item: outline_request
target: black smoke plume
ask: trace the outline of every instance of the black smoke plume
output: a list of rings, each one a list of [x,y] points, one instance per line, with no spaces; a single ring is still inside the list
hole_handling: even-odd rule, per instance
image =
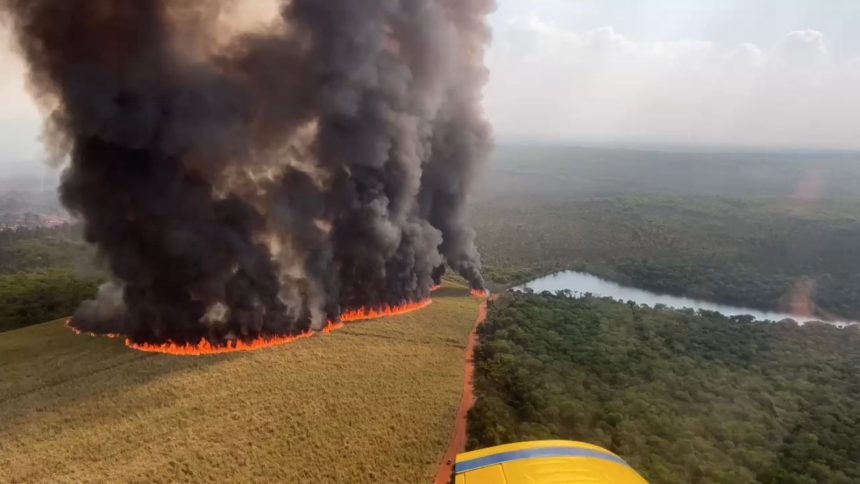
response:
[[[76,312],[72,324],[83,330],[126,334],[135,342],[216,343],[296,333],[320,327],[351,308],[396,305],[425,299],[448,265],[476,289],[483,289],[479,256],[463,214],[468,192],[491,147],[491,132],[481,113],[481,90],[487,78],[482,56],[490,35],[484,18],[494,7],[494,0],[285,0],[271,26],[230,36],[221,28],[227,9],[243,5],[225,0],[0,0],[30,69],[30,86],[50,112],[45,134],[54,152],[70,160],[61,185],[61,201],[84,221],[86,239],[96,245],[115,279]]]

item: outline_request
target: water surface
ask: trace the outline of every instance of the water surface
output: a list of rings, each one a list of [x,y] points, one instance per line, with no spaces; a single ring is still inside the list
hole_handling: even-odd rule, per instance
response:
[[[786,319],[792,319],[801,323],[809,321],[821,321],[819,318],[793,314],[759,310],[715,303],[696,299],[660,294],[645,290],[621,285],[598,277],[591,274],[572,271],[563,271],[531,281],[514,289],[530,288],[537,293],[547,291],[555,293],[560,290],[569,290],[576,295],[582,295],[589,293],[601,297],[608,297],[623,301],[631,301],[653,307],[659,304],[678,309],[689,308],[700,310],[716,311],[727,316],[751,315],[758,320],[780,321]],[[844,326],[855,322],[834,320],[825,322],[840,326]]]

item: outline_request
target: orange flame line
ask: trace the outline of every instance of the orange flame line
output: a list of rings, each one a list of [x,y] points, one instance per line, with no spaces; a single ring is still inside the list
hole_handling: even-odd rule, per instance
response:
[[[353,322],[386,317],[402,315],[419,310],[424,309],[432,303],[432,299],[428,299],[418,302],[405,304],[400,306],[387,306],[377,309],[361,309],[344,312],[341,316],[341,322]]]
[[[341,322],[338,323],[328,322],[327,326],[323,329],[323,333],[328,334],[332,333],[345,327],[345,323]]]
[[[144,352],[165,354],[181,356],[200,356],[252,351],[284,345],[315,336],[314,332],[309,331],[298,335],[264,338],[260,338],[247,342],[240,340],[229,341],[225,346],[214,345],[203,337],[199,343],[193,344],[178,344],[171,342],[163,344],[135,343],[129,339],[125,339],[125,345],[132,349]],[[328,334],[343,328],[348,323],[401,315],[425,308],[431,304],[432,300],[428,299],[420,302],[406,304],[401,306],[387,306],[376,309],[361,309],[349,311],[342,314],[339,322],[329,322],[322,332]],[[77,334],[83,334],[93,336],[104,336],[112,338],[120,338],[124,336],[116,334],[99,335],[82,331],[72,326],[72,319],[65,321],[65,326]]]
[[[156,345],[145,343],[134,343],[129,339],[125,339],[125,346],[143,352],[167,354],[181,356],[199,356],[251,351],[279,346],[315,336],[311,331],[294,336],[265,338],[261,338],[247,343],[240,340],[234,341],[225,346],[216,346],[204,339],[193,345],[181,345],[170,343]]]
[[[482,298],[480,299],[488,298],[490,294],[489,291],[485,290],[476,290],[474,289],[470,291],[470,292],[473,297]]]
[[[323,333],[330,334],[345,327],[347,323],[351,323],[386,317],[399,316],[425,308],[433,302],[429,299],[416,303],[411,303],[400,306],[388,306],[378,309],[363,309],[348,311],[342,314],[340,322],[329,322],[327,326],[323,329]]]
[[[123,335],[114,333],[100,334],[84,331],[72,326],[72,319],[67,319],[64,324],[64,326],[72,331],[77,335],[80,335],[94,337],[103,337],[111,339],[119,339],[123,337]]]

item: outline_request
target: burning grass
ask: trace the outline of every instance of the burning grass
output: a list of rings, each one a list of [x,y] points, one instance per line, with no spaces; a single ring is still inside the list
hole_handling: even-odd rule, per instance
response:
[[[426,300],[395,307],[387,307],[379,309],[362,309],[346,312],[341,317],[341,322],[347,323],[402,315],[406,314],[426,308],[433,302],[430,298]]]
[[[486,290],[480,290],[474,289],[470,291],[471,296],[481,299],[485,299],[489,297],[490,293]]]
[[[125,340],[126,347],[143,352],[166,354],[176,356],[203,356],[252,351],[280,346],[313,337],[315,333],[307,332],[299,335],[256,339],[249,342],[238,340],[228,342],[224,345],[217,346],[204,339],[194,345],[182,345],[173,343],[157,344],[135,343],[128,339]],[[364,309],[349,311],[343,314],[339,323],[330,322],[324,329],[322,333],[329,334],[343,328],[349,323],[403,315],[426,308],[431,304],[432,300],[428,300],[397,306],[391,306],[375,309]],[[84,333],[70,325],[70,320],[65,325],[79,335]],[[115,335],[105,335],[110,338],[116,338],[121,336]]]
[[[177,356],[200,356],[252,351],[284,345],[312,337],[315,333],[307,332],[296,336],[276,337],[265,339],[259,339],[249,342],[238,340],[233,341],[223,346],[216,346],[203,339],[195,345],[180,345],[172,343],[158,345],[150,344],[137,344],[128,339],[125,340],[126,347],[143,352],[165,354]]]
[[[81,330],[77,328],[72,325],[72,319],[65,319],[64,326],[73,332],[77,335],[95,337],[102,337],[110,339],[116,339],[123,338],[123,335],[110,333],[101,335]]]
[[[267,350],[226,355],[216,358],[176,358],[130,351],[118,340],[78,337],[63,327],[62,321],[0,334],[0,476],[0,482],[130,482],[221,481],[316,482],[430,482],[449,439],[462,387],[464,346],[477,312],[477,302],[464,290],[446,286],[434,294],[434,304],[421,311],[364,324],[347,325],[337,333]]]

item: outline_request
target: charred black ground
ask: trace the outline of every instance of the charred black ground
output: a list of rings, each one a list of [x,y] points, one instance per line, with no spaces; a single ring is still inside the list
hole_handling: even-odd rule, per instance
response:
[[[214,343],[296,333],[319,327],[348,309],[400,304],[426,298],[447,265],[467,279],[474,289],[484,289],[473,232],[464,222],[464,202],[491,146],[491,135],[479,104],[486,78],[482,52],[490,37],[485,20],[494,0],[290,0],[281,5],[280,17],[265,29],[228,37],[221,28],[226,8],[242,2],[145,0],[0,0],[13,25],[21,51],[29,63],[31,87],[51,113],[45,132],[56,155],[70,158],[61,187],[62,202],[84,221],[87,240],[96,245],[115,278],[73,316],[74,325],[82,330],[126,334],[135,342],[195,343],[202,337]]]

